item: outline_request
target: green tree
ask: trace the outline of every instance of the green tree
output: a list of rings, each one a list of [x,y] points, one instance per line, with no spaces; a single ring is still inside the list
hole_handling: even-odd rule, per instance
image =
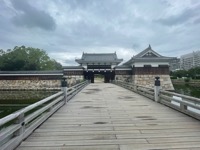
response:
[[[8,71],[27,70],[58,70],[62,68],[62,65],[49,57],[45,51],[40,49],[36,48],[21,46],[22,47],[15,46],[13,50],[7,50],[6,54],[3,50],[0,56],[0,70]]]
[[[171,72],[171,76],[178,78],[176,77],[180,78],[188,76],[186,75],[188,74],[186,70],[176,70],[178,71]]]
[[[189,70],[188,71],[189,76],[193,78],[194,79],[199,78],[200,74],[200,67],[194,67],[196,68],[192,68]]]
[[[199,79],[200,77],[200,67],[194,67],[196,68],[191,68],[191,69],[187,71],[185,70],[180,70],[172,72],[170,72],[170,76],[174,77],[175,78],[179,77],[178,78],[186,77],[195,79]]]
[[[3,49],[0,49],[0,56],[4,54],[5,53]]]

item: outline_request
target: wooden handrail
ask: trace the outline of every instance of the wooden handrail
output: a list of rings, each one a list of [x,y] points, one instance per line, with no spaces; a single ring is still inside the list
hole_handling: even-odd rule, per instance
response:
[[[123,87],[130,90],[142,95],[151,99],[154,100],[154,89],[152,88],[142,86],[133,84],[133,83],[118,81],[113,81],[113,83]]]
[[[63,94],[63,92],[61,91],[57,93],[48,97],[33,104],[28,106],[21,110],[15,113],[9,115],[1,119],[0,120],[0,126],[1,126],[12,120],[16,118],[21,114],[23,114],[43,104],[55,98],[56,97],[57,97]]]
[[[184,95],[172,92],[160,90],[159,97],[159,102],[163,104],[173,108],[179,111],[197,119],[200,120],[200,99],[198,98],[193,97]],[[176,103],[176,104],[174,103],[175,101]]]
[[[1,150],[5,150],[9,149],[10,150],[14,149],[26,138],[41,124],[46,120],[61,107],[66,103],[64,98],[68,101],[75,95],[83,88],[88,84],[88,81],[84,81],[71,87],[66,90],[71,92],[66,92],[66,96],[65,97],[65,92],[61,91],[44,99],[26,107],[1,119],[0,120],[0,148]]]
[[[159,89],[157,98],[158,100],[157,102],[161,103],[179,111],[188,115],[195,118],[200,120],[200,99],[198,98],[193,97],[168,91],[160,90]],[[138,85],[133,85],[135,84],[119,81],[113,81],[113,83],[128,89],[142,95],[154,100],[156,102],[155,89],[142,86]]]
[[[185,95],[172,92],[161,90],[159,91],[164,94],[169,94],[175,96],[181,97],[185,99],[189,99],[191,101],[195,102],[200,103],[200,99],[198,98],[193,97]]]

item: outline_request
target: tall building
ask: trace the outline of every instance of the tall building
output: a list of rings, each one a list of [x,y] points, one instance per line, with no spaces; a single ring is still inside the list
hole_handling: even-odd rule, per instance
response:
[[[194,67],[200,67],[200,51],[196,51],[196,52],[189,53],[181,56],[180,59],[180,63],[181,69],[188,70]]]
[[[177,57],[173,58],[169,61],[170,69],[169,67],[170,71],[175,71],[180,69],[180,58],[175,58]]]

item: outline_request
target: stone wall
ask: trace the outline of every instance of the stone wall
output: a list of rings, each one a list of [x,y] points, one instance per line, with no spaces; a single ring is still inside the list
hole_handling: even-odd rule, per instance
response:
[[[75,76],[70,75],[66,76],[68,75],[63,76],[65,77],[68,85],[68,87],[70,87],[74,85],[79,82],[83,81],[84,79],[83,75],[73,75]]]
[[[115,80],[119,80],[125,82],[132,82],[132,75],[115,75]]]
[[[59,80],[0,80],[0,90],[57,90],[61,89],[61,81]]]
[[[0,80],[0,90],[60,90],[61,88],[61,79],[54,79],[50,80],[36,79],[30,77],[30,79],[25,79],[13,80],[15,79],[9,80]],[[67,80],[68,86],[69,87],[70,87],[83,80],[83,76],[82,75],[80,76],[65,76]]]
[[[132,80],[134,84],[143,86],[153,88],[154,86],[155,78],[156,76],[160,77],[161,88],[165,90],[174,90],[174,88],[169,75],[133,75],[132,78],[133,78]]]
[[[119,80],[125,82],[131,82],[136,85],[140,85],[146,87],[154,88],[155,77],[158,76],[160,77],[161,87],[162,89],[167,90],[174,90],[174,88],[169,75],[116,75],[115,78],[115,80]]]

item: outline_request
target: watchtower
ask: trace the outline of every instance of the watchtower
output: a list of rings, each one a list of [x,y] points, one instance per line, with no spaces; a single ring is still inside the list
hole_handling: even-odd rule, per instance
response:
[[[162,87],[165,89],[172,90],[174,90],[169,74],[170,74],[169,65],[170,60],[174,59],[174,57],[166,57],[159,54],[151,48],[150,44],[147,48],[131,58],[131,59],[122,65],[127,66],[128,66],[132,68],[132,82],[137,85],[140,85],[148,87],[152,87],[154,86],[154,82],[155,76],[159,76],[162,83]]]
[[[82,57],[79,59],[74,60],[81,65],[79,66],[82,67],[84,70],[84,78],[92,81],[90,82],[93,83],[94,81],[94,76],[95,74],[99,74],[104,75],[104,82],[106,83],[110,81],[110,80],[114,80],[114,78],[115,74],[114,69],[117,65],[123,61],[123,59],[118,59],[116,52],[114,53],[84,53],[83,51]]]

